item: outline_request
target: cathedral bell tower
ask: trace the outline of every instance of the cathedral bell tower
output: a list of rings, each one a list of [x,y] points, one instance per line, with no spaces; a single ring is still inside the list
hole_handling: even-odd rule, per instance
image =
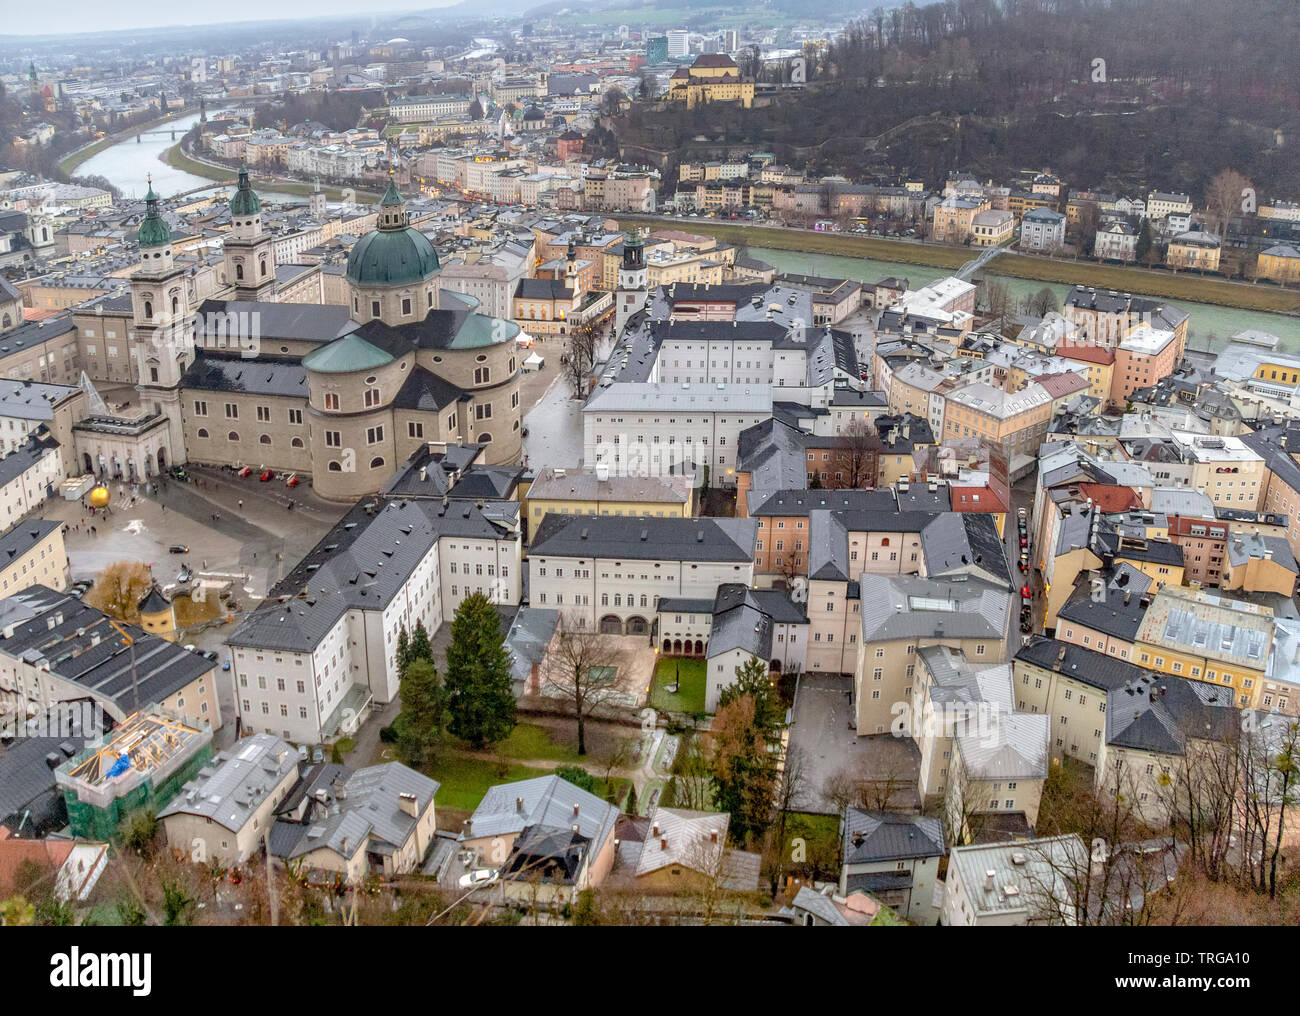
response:
[[[640,232],[632,231],[624,241],[622,261],[618,271],[615,311],[615,335],[621,335],[629,319],[645,307],[648,299],[648,269],[645,262],[644,239]]]
[[[274,248],[273,239],[265,233],[261,219],[260,201],[250,185],[247,167],[241,164],[236,191],[230,202],[231,228],[224,245],[225,276],[227,284],[233,288],[233,299],[240,301],[269,301],[274,299],[276,283]]]
[[[151,405],[169,420],[169,452],[172,463],[184,461],[184,443],[180,404],[180,384],[182,376],[194,359],[194,328],[192,296],[186,269],[174,263],[171,231],[159,210],[159,199],[153,191],[151,180],[146,199],[146,212],[137,234],[141,263],[130,279],[133,312],[132,341],[130,345],[137,365],[137,389],[142,406]]]

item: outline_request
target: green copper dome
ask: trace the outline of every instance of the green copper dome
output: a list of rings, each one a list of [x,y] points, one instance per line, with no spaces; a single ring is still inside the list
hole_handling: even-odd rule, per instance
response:
[[[348,334],[314,350],[303,359],[302,364],[310,371],[320,373],[347,373],[378,368],[393,362],[394,356],[368,342],[357,334]]]
[[[152,191],[151,181],[145,198],[147,210],[137,234],[137,242],[140,247],[149,247],[164,246],[171,242],[172,236],[169,227],[158,211],[158,196]]]
[[[232,216],[240,216],[255,215],[260,212],[260,201],[256,194],[252,191],[246,166],[241,165],[238,177],[238,184],[236,192],[231,198],[230,211]]]
[[[379,227],[358,240],[349,255],[346,276],[351,283],[359,285],[402,285],[426,280],[441,268],[435,247],[421,232],[409,226],[403,200],[391,180],[380,204]]]

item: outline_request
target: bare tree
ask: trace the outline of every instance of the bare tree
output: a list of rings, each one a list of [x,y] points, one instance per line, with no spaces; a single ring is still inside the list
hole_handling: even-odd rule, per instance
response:
[[[577,722],[578,755],[586,755],[585,724],[594,711],[611,700],[618,692],[618,674],[625,661],[621,650],[613,639],[585,626],[576,614],[563,614],[560,619],[551,647],[542,665],[542,677],[544,684],[569,702]]]
[[[1209,221],[1213,228],[1221,235],[1225,232],[1231,217],[1242,212],[1245,198],[1252,188],[1251,181],[1241,173],[1231,168],[1227,168],[1218,173],[1209,183],[1206,190],[1206,202]]]
[[[1011,305],[1009,287],[1005,282],[986,280],[984,284],[984,301],[987,307],[991,325],[995,327],[1002,327],[1009,313]]]
[[[583,395],[585,391],[587,380],[594,365],[596,349],[599,341],[600,330],[594,321],[586,321],[570,326],[568,342],[562,363],[572,391],[575,397]]]
[[[770,886],[773,896],[778,892],[787,857],[786,838],[788,820],[804,790],[808,776],[806,759],[802,750],[797,747],[790,747],[786,750],[783,764],[778,779],[776,793],[776,820],[769,831],[767,852]]]
[[[835,439],[835,463],[838,472],[843,474],[845,486],[856,489],[875,486],[877,457],[880,442],[878,437],[863,417],[852,417]]]
[[[109,565],[96,576],[95,584],[86,596],[86,602],[107,614],[122,620],[135,621],[139,617],[138,605],[148,591],[152,583],[152,576],[147,565],[138,561],[118,561]]]
[[[697,810],[706,810],[712,805],[712,772],[702,742],[697,734],[683,734],[673,765],[673,798],[675,806]]]

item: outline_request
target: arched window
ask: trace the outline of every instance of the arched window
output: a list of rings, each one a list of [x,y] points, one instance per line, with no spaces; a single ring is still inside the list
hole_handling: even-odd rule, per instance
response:
[[[327,470],[333,472],[342,472],[342,467],[338,461],[333,460],[328,463]]]
[[[485,432],[479,435],[476,442],[483,444],[491,443],[492,439],[492,434]]]
[[[244,276],[243,266],[242,263],[236,263],[235,270],[236,280],[243,280]]]
[[[10,314],[6,313],[0,319],[0,327],[7,329],[11,327],[12,322]]]
[[[173,316],[177,314],[179,310],[179,299],[174,295],[171,299],[171,311]]]
[[[370,462],[369,469],[375,469],[383,467],[385,465],[385,461],[383,457],[375,457]]]
[[[204,428],[200,428],[197,432],[197,436],[200,438],[208,438],[210,433]]]
[[[152,302],[147,299],[144,303],[144,317],[150,320],[153,316]]]
[[[262,434],[259,438],[259,443],[262,444],[268,445],[272,443],[272,440],[270,436],[266,434]]]
[[[229,431],[227,437],[229,441],[234,442],[238,442],[240,439],[238,433],[234,431]]]
[[[265,259],[260,260],[260,276],[265,277],[267,273],[267,264]]]
[[[291,447],[294,448],[300,449],[304,447],[304,441],[300,438],[296,437],[291,440]]]

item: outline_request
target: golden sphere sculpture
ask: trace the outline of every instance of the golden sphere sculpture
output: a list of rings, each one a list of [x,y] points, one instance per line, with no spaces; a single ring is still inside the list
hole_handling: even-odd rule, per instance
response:
[[[90,503],[94,508],[99,509],[107,507],[110,501],[110,493],[107,487],[100,485],[91,490],[89,497]]]

